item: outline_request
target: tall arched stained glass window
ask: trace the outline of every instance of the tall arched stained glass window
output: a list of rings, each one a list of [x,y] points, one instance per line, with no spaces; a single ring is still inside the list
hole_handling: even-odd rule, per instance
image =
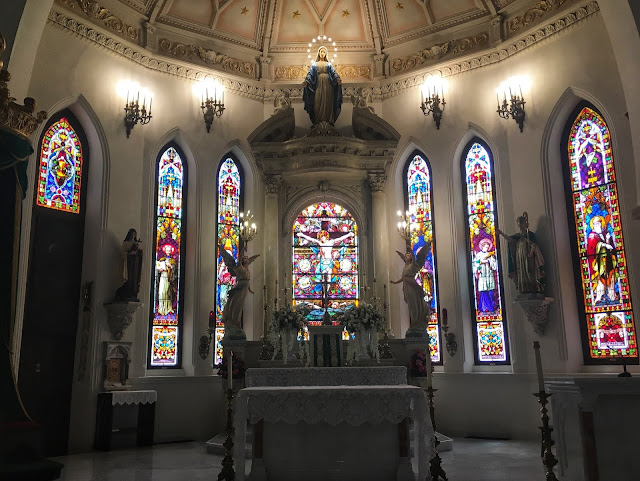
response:
[[[215,354],[214,363],[218,364],[222,362],[223,351],[221,342],[224,335],[224,327],[222,323],[222,315],[227,299],[229,290],[235,285],[235,277],[231,276],[223,260],[220,250],[221,245],[237,260],[239,249],[239,230],[242,188],[242,174],[239,164],[228,156],[221,164],[219,168],[217,182],[218,202],[217,206],[216,289],[216,319],[215,342]]]
[[[155,247],[153,257],[154,264],[152,290],[152,311],[150,352],[149,367],[179,367],[181,356],[180,344],[181,340],[183,288],[184,250],[185,203],[186,197],[186,165],[176,144],[168,144],[158,157],[156,168],[156,176]]]
[[[337,203],[321,202],[309,206],[299,213],[293,225],[292,232],[293,304],[304,304],[310,308],[309,323],[313,325],[322,323],[325,307],[332,317],[341,313],[345,309],[358,303],[358,231],[356,222],[348,211]],[[326,301],[327,305],[323,307],[323,282],[327,287]]]
[[[509,363],[506,325],[504,319],[502,300],[502,277],[500,267],[500,251],[496,233],[497,225],[497,217],[495,209],[495,187],[493,179],[493,162],[488,146],[478,139],[474,139],[467,146],[462,157],[462,170],[466,196],[466,211],[471,289],[473,296],[472,310],[474,317],[475,360],[477,364],[493,363],[498,364]]]
[[[571,116],[563,139],[564,169],[568,195],[569,218],[573,220],[574,257],[576,268],[576,281],[580,286],[583,321],[581,325],[585,347],[585,363],[597,363],[617,358],[638,358],[637,341],[629,289],[629,280],[619,207],[617,187],[610,133],[603,118],[594,107],[584,102],[578,106]]]
[[[82,146],[78,136],[67,118],[63,116],[49,127],[44,134],[41,144],[37,198],[37,205],[67,212],[80,213],[81,188],[83,171],[83,157]]]
[[[428,331],[430,338],[430,351],[432,362],[441,363],[442,359],[438,301],[433,214],[433,209],[430,167],[426,159],[419,152],[414,152],[407,163],[405,175],[405,186],[407,194],[405,200],[405,206],[409,213],[409,222],[412,235],[409,243],[414,255],[431,240],[431,249],[427,256],[424,264],[416,277],[416,282],[424,288],[425,300],[429,304],[430,313]]]

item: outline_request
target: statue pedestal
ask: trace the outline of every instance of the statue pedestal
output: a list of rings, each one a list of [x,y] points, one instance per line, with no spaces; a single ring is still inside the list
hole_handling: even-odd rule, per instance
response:
[[[517,297],[513,303],[518,303],[525,313],[527,319],[532,325],[535,333],[539,335],[544,335],[544,330],[548,321],[548,306],[556,300],[551,297],[545,297],[544,294],[522,294]]]
[[[408,328],[405,334],[405,338],[422,339],[429,339],[429,335],[427,331],[428,324],[426,322],[422,323],[418,323]]]
[[[129,390],[132,386],[127,383],[128,379],[129,367],[131,360],[131,352],[132,342],[112,342],[108,341],[104,343],[105,352],[104,363],[104,381],[103,386],[106,391],[121,390]]]
[[[247,340],[242,340],[228,339],[226,334],[222,341],[223,351],[225,357],[227,357],[230,351],[233,352],[235,357],[246,361],[246,357],[245,354],[247,346]]]
[[[112,301],[114,302],[104,304],[107,314],[108,325],[114,340],[119,341],[122,337],[125,330],[133,321],[134,315],[143,304],[139,302],[129,301]]]
[[[224,335],[223,342],[228,341],[246,341],[246,334],[243,329],[239,327],[232,324],[228,324],[230,325],[225,325],[225,331]]]
[[[343,353],[342,336],[344,329],[343,325],[329,326],[321,325],[323,326],[309,326],[309,339],[312,358],[312,365],[316,367],[332,367],[343,366]]]

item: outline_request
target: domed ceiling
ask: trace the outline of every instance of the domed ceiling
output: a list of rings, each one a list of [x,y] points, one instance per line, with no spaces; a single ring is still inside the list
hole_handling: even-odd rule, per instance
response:
[[[56,4],[89,18],[94,23],[115,31],[128,40],[159,54],[248,77],[290,82],[303,77],[308,60],[307,46],[313,37],[326,36],[337,42],[339,71],[346,81],[363,81],[392,76],[435,64],[440,61],[490,48],[535,26],[569,4],[580,0],[100,0],[56,0]],[[310,54],[315,56],[315,47]]]

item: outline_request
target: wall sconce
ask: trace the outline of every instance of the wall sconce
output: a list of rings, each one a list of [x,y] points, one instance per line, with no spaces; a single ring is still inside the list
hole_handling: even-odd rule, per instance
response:
[[[433,120],[435,121],[437,129],[439,130],[443,112],[446,105],[444,94],[444,82],[442,78],[434,75],[428,77],[424,84],[421,87],[421,105],[420,107],[426,117],[433,112]]]
[[[400,211],[398,211],[397,214],[400,220],[397,224],[397,231],[400,236],[405,240],[410,242],[412,235],[412,231],[415,230],[416,225],[410,223],[410,217],[411,213],[407,210],[404,214]]]
[[[523,131],[523,126],[525,118],[525,102],[522,91],[523,87],[527,90],[530,86],[529,78],[523,77],[512,77],[504,82],[496,89],[497,103],[497,112],[500,117],[504,119],[513,118],[518,125],[521,133]]]
[[[246,213],[240,212],[239,216],[240,218],[240,230],[239,228],[240,239],[245,242],[245,250],[250,241],[254,238],[257,233],[257,228],[256,224],[251,222],[253,218],[253,213],[252,215],[249,209]]]
[[[126,98],[124,123],[127,137],[129,139],[131,131],[136,124],[144,125],[150,122],[152,117],[151,110],[153,93],[145,88],[141,88],[137,82],[128,82],[124,81],[119,83],[117,89],[121,96]],[[140,97],[142,97],[142,101],[140,104]]]
[[[202,110],[207,133],[210,133],[211,126],[214,118],[221,116],[225,109],[224,104],[224,86],[218,80],[214,80],[210,78],[200,80],[194,87],[194,92],[200,99],[200,107]]]

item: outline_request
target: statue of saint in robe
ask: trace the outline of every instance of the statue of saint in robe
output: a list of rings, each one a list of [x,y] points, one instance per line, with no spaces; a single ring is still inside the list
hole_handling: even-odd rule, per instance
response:
[[[303,99],[304,107],[314,125],[324,122],[334,125],[340,113],[343,98],[342,89],[342,82],[340,77],[327,57],[328,49],[324,46],[320,46],[318,51],[316,60],[309,70],[303,83]]]

